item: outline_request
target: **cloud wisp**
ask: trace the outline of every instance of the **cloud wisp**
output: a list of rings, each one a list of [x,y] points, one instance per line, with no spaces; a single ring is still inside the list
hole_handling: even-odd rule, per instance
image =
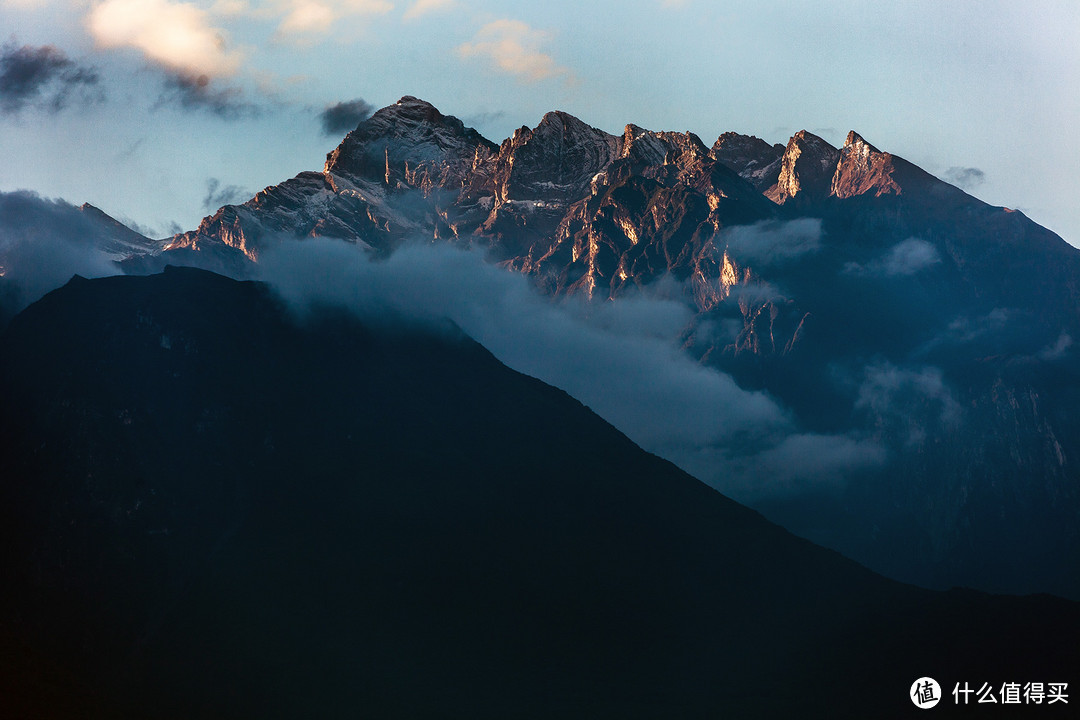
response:
[[[821,220],[813,218],[801,218],[781,223],[771,220],[748,225],[736,226],[726,230],[722,237],[733,257],[745,263],[767,267],[786,263],[818,251],[821,246],[822,227]]]
[[[358,124],[372,115],[375,110],[373,106],[360,97],[352,100],[340,102],[326,107],[318,115],[321,125],[323,134],[329,136],[339,136],[355,129]]]
[[[118,274],[118,267],[101,249],[107,241],[103,228],[77,208],[63,201],[46,199],[28,191],[0,192],[0,298],[4,306],[0,311],[4,315],[16,312],[69,280],[75,273],[87,278]]]
[[[187,112],[207,112],[223,120],[231,121],[258,115],[263,111],[258,105],[245,101],[243,91],[235,86],[214,87],[210,78],[205,75],[195,76],[169,73],[164,76],[162,93],[154,107],[172,104]]]
[[[922,443],[929,432],[957,426],[961,421],[963,410],[945,381],[941,369],[931,366],[913,368],[899,367],[887,361],[866,366],[854,408],[875,417],[877,425],[891,425],[902,429],[906,436],[906,444],[910,446]]]
[[[462,58],[478,58],[488,61],[499,71],[513,75],[523,82],[531,83],[556,77],[571,78],[569,69],[558,65],[552,56],[541,49],[552,39],[549,33],[536,29],[521,21],[509,19],[500,19],[488,23],[479,30],[471,41],[458,45],[457,52]]]
[[[231,184],[223,186],[218,178],[211,177],[207,180],[206,193],[202,201],[202,208],[207,211],[213,211],[225,205],[239,203],[251,197],[251,193],[240,186]]]
[[[374,16],[386,14],[393,9],[393,3],[386,0],[284,0],[276,4],[277,10],[281,17],[277,33],[279,37],[303,42],[314,36],[327,33],[344,18],[352,16]]]
[[[972,167],[959,167],[955,166],[947,169],[943,174],[944,180],[965,190],[973,190],[984,184],[986,180],[986,176],[984,171],[978,168]]]
[[[18,113],[28,106],[42,107],[52,112],[61,111],[73,98],[85,103],[102,99],[103,94],[100,88],[100,76],[94,68],[73,61],[62,51],[51,45],[40,46],[18,45],[12,40],[0,47],[0,113],[11,115]]]
[[[928,241],[913,237],[903,240],[892,247],[882,256],[864,265],[853,262],[846,263],[844,273],[855,275],[885,277],[909,277],[940,263],[941,257],[936,247]]]
[[[455,0],[415,0],[403,14],[403,20],[413,20],[432,13],[450,8],[455,4]]]
[[[809,433],[799,428],[789,411],[764,392],[744,390],[728,375],[693,361],[679,346],[680,333],[692,320],[692,311],[685,303],[666,294],[642,292],[611,303],[593,303],[573,297],[555,301],[536,292],[524,276],[489,264],[479,252],[432,245],[405,246],[385,260],[374,262],[360,249],[338,241],[316,240],[283,243],[260,258],[259,272],[303,315],[311,307],[326,304],[349,307],[369,321],[391,323],[412,322],[437,328],[447,316],[508,366],[563,389],[608,420],[644,448],[667,458],[706,482],[740,500],[750,502],[765,496],[841,487],[851,474],[884,462],[885,451],[875,443],[847,436]],[[814,450],[813,463],[801,454]]]

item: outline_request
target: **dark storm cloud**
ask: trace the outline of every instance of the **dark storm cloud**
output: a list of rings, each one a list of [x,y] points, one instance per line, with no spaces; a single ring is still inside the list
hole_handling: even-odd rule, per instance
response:
[[[441,245],[408,245],[383,261],[374,262],[356,247],[339,241],[309,240],[283,243],[261,257],[259,270],[303,316],[306,308],[323,303],[348,306],[370,321],[398,323],[404,318],[436,328],[447,316],[508,366],[565,390],[620,429],[641,446],[672,461],[737,499],[752,500],[770,494],[800,492],[827,481],[829,487],[841,486],[853,472],[884,462],[884,451],[874,443],[846,436],[806,433],[799,428],[789,412],[766,393],[743,389],[728,375],[695,362],[680,346],[680,335],[693,319],[693,311],[661,282],[658,293],[639,291],[615,302],[591,303],[576,297],[553,300],[536,293],[525,276],[490,264],[481,254]]]
[[[753,265],[769,266],[781,264],[820,250],[821,233],[821,220],[812,218],[800,218],[788,222],[766,221],[750,225],[733,227],[725,231],[722,237],[733,259]]]
[[[3,312],[11,313],[36,300],[46,293],[64,284],[75,274],[90,277],[117,274],[118,268],[100,248],[106,240],[103,229],[78,209],[61,200],[49,200],[27,191],[0,192],[0,278],[2,282],[5,305]]]
[[[0,112],[13,115],[28,106],[41,106],[53,112],[63,109],[73,97],[87,103],[102,98],[99,86],[100,77],[95,69],[79,64],[69,58],[60,50],[52,46],[33,47],[28,45],[18,46],[13,42],[9,42],[0,47]]]
[[[323,134],[330,136],[338,136],[352,131],[361,122],[371,116],[375,108],[360,97],[355,99],[330,105],[320,112],[318,116],[322,126]]]
[[[944,180],[963,189],[968,190],[976,188],[982,185],[985,181],[986,177],[984,172],[980,169],[972,167],[958,167],[954,166],[947,169],[942,176]]]
[[[167,73],[164,79],[164,90],[155,107],[172,104],[188,112],[208,112],[222,119],[231,121],[259,115],[262,111],[260,107],[243,99],[243,91],[237,87],[215,87],[212,79],[205,75],[196,76],[192,75]]]
[[[243,202],[251,196],[250,192],[237,185],[228,185],[222,186],[218,178],[211,178],[207,179],[206,193],[202,202],[203,209],[207,211],[213,211],[225,205]]]

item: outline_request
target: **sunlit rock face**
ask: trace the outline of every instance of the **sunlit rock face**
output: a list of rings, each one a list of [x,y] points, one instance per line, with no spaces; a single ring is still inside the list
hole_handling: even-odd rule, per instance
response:
[[[776,184],[764,192],[767,196],[779,205],[796,199],[804,204],[818,200],[829,194],[829,183],[834,173],[839,155],[838,151],[821,138],[804,130],[793,135],[785,150]]]
[[[988,205],[851,132],[840,149],[804,129],[783,145],[726,132],[710,146],[692,133],[652,131],[630,124],[614,135],[558,110],[496,144],[420,99],[406,97],[362,122],[328,155],[322,172],[308,172],[262,191],[246,203],[223,207],[190,232],[173,237],[164,252],[133,264],[146,269],[171,261],[202,264],[210,259],[237,275],[277,244],[325,236],[357,245],[375,257],[387,257],[404,243],[443,242],[482,249],[493,262],[526,275],[545,294],[604,302],[669,283],[694,317],[679,333],[682,349],[704,364],[731,375],[743,388],[768,392],[788,413],[804,438],[841,436],[849,447],[873,447],[876,463],[814,474],[793,461],[783,468],[793,476],[789,493],[752,498],[756,505],[797,531],[905,580],[941,586],[968,584],[995,590],[1080,593],[1077,574],[1025,559],[1056,551],[1075,565],[1080,562],[1079,425],[1067,408],[1080,401],[1068,379],[1078,371],[1071,342],[1080,336],[1080,262],[1077,251],[1018,212]],[[723,489],[729,475],[773,472],[751,437],[742,448],[716,448],[716,462],[694,470]],[[735,467],[731,455],[756,458]]]
[[[714,277],[711,238],[724,226],[771,218],[774,206],[723,163],[692,133],[651,132],[629,124],[620,137],[601,131],[564,112],[548,112],[534,128],[522,127],[498,146],[420,99],[405,97],[359,124],[328,157],[322,173],[307,173],[263,191],[241,206],[226,206],[203,221],[197,230],[173,237],[169,250],[232,248],[256,261],[265,245],[280,242],[283,237],[329,236],[363,244],[384,254],[406,240],[428,238],[489,247],[499,260],[533,275],[551,292],[615,295],[627,284],[643,284],[672,271],[687,277],[698,271]]]

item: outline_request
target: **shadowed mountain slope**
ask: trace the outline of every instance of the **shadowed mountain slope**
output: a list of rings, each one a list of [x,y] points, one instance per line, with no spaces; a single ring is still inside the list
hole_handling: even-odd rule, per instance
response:
[[[910,717],[909,685],[929,674],[949,690],[954,682],[1077,681],[1078,605],[1049,597],[1012,598],[957,591],[938,593],[898,584],[790,534],[638,447],[565,393],[508,369],[452,326],[409,328],[386,318],[362,321],[327,308],[298,323],[264,286],[193,270],[171,269],[160,275],[73,281],[16,316],[0,341],[0,546],[6,579],[0,597],[4,703],[30,717],[138,717]]]

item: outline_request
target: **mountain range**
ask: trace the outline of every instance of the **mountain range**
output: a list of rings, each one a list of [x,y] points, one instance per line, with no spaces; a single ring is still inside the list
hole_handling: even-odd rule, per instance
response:
[[[305,172],[204,218],[197,229],[155,241],[93,208],[0,192],[0,565],[0,695],[17,716],[38,717],[769,717],[909,717],[912,681],[934,676],[945,692],[937,713],[968,714],[949,694],[955,686],[1077,682],[1080,640],[1080,427],[1073,411],[1080,399],[1080,252],[1015,210],[991,206],[850,132],[841,148],[803,130],[783,146],[729,131],[709,145],[691,132],[653,132],[630,124],[617,136],[556,111],[497,145],[424,101],[408,96],[363,120],[326,158],[322,172]],[[1052,706],[1005,708],[1042,717]]]
[[[661,290],[691,313],[675,332],[686,356],[773,401],[785,418],[783,430],[755,429],[689,452],[677,441],[636,440],[804,537],[832,547],[892,577],[933,587],[968,586],[1003,592],[1049,591],[1080,598],[1080,493],[1075,458],[1080,457],[1080,430],[1071,410],[1078,402],[1073,338],[1080,337],[1080,253],[1015,210],[988,205],[851,132],[840,149],[807,131],[798,132],[784,147],[729,131],[709,146],[691,132],[653,132],[628,124],[621,135],[608,134],[560,111],[496,144],[424,101],[408,96],[365,119],[328,155],[322,172],[304,172],[238,205],[225,205],[198,226],[124,259],[126,272],[155,272],[168,263],[197,265],[238,277],[258,277],[261,258],[314,236],[341,241],[379,261],[407,246],[445,245],[481,250],[490,262],[522,274],[552,299],[616,304]],[[633,436],[634,419],[607,416]]]

